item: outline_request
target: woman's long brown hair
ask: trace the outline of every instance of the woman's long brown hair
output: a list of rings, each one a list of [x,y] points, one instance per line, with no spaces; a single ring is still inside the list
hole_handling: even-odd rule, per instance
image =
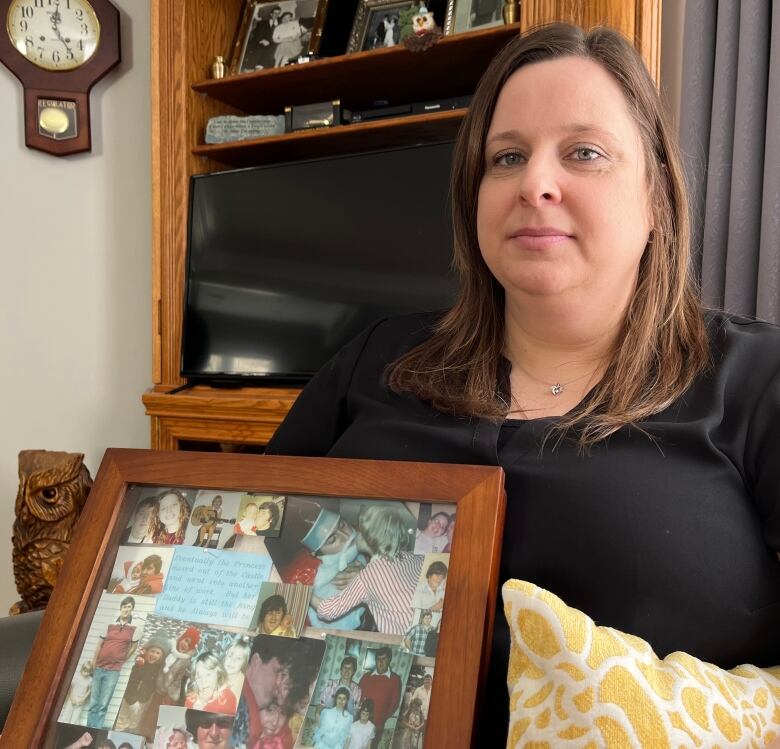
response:
[[[690,233],[687,193],[675,139],[654,84],[635,49],[617,31],[601,27],[588,32],[569,24],[553,24],[512,40],[492,62],[479,83],[456,143],[451,181],[454,240],[454,264],[461,284],[455,305],[440,319],[431,337],[388,367],[388,386],[396,392],[409,392],[443,412],[497,420],[507,417],[508,397],[499,388],[499,369],[505,345],[504,292],[483,261],[477,238],[477,198],[485,167],[484,144],[499,93],[510,76],[523,65],[566,56],[584,57],[602,65],[618,83],[641,132],[653,218],[653,233],[640,262],[637,287],[628,308],[621,333],[605,373],[588,398],[552,427],[561,436],[572,434],[583,450],[629,424],[635,424],[664,409],[681,396],[709,363],[709,345],[696,286],[691,270]]]

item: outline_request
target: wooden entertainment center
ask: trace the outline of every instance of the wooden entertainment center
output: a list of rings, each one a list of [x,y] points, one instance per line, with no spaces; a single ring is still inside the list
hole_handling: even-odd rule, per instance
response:
[[[153,386],[142,396],[151,423],[151,447],[159,449],[262,449],[297,397],[298,389],[246,388],[227,390],[199,386],[176,393],[170,392],[183,384],[179,371],[187,229],[188,185],[190,175],[246,166],[449,139],[457,133],[464,109],[288,134],[230,144],[204,145],[205,124],[211,116],[229,114],[280,114],[285,106],[340,98],[346,107],[370,106],[381,88],[381,97],[400,103],[463,95],[472,91],[493,55],[514,35],[527,28],[560,19],[588,26],[601,23],[616,27],[636,43],[656,81],[660,78],[661,0],[521,0],[520,23],[443,38],[428,51],[414,53],[400,47],[363,52],[215,80],[208,79],[211,64],[217,55],[229,56],[245,0],[152,0],[153,360]]]

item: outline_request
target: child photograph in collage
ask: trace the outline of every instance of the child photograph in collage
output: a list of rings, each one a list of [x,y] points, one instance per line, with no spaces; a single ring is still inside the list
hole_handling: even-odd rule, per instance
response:
[[[59,714],[57,746],[68,746],[92,730],[91,742],[113,740],[108,733],[131,736],[131,747],[253,749],[363,749],[422,748],[432,673],[445,593],[455,506],[380,500],[285,496],[256,492],[202,490],[174,487],[132,487],[127,496],[129,515],[101,597]]]

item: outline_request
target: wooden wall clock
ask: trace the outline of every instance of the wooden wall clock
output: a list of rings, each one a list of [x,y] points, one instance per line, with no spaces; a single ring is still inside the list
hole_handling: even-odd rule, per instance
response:
[[[28,147],[60,156],[91,150],[89,92],[93,85],[120,62],[119,10],[108,0],[0,0],[0,17],[5,23],[5,33],[0,32],[0,60],[21,82],[24,88],[25,141]]]

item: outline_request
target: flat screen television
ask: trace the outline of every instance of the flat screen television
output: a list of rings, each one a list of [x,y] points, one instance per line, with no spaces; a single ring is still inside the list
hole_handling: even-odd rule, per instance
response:
[[[235,384],[295,384],[307,381],[339,348],[374,321],[388,315],[446,308],[454,299],[455,281],[451,272],[452,236],[448,197],[453,142],[447,142],[228,171],[191,177],[181,373],[190,383]]]

